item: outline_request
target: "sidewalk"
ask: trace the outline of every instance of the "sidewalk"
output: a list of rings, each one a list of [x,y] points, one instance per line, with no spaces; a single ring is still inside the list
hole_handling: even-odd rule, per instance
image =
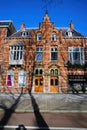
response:
[[[45,94],[39,93],[37,94],[32,94],[35,100],[35,101],[37,104],[40,112],[56,112],[54,113],[59,112],[83,112],[87,113],[87,94]],[[3,111],[3,106],[7,108],[8,108],[12,107],[13,103],[14,105],[16,101],[19,97],[20,95],[20,98],[17,103],[17,106],[14,111],[17,112],[32,112],[34,111],[33,108],[30,96],[29,94],[21,94],[21,97],[19,92],[19,94],[5,93],[0,93],[0,111]]]

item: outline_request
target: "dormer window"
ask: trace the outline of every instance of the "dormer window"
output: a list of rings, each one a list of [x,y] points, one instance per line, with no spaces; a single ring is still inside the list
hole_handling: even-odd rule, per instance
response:
[[[22,37],[26,37],[28,34],[28,32],[26,31],[22,31],[21,33]]]
[[[69,31],[68,33],[68,37],[72,37],[72,31]]]
[[[71,29],[69,27],[66,33],[66,36],[71,37],[73,36],[73,33]]]
[[[53,33],[52,36],[52,41],[56,41],[56,34]]]
[[[23,64],[24,50],[24,45],[21,43],[17,43],[15,44],[10,46],[10,51],[9,64],[14,65],[19,65]]]
[[[39,33],[37,35],[37,41],[42,41],[42,35],[43,34]]]

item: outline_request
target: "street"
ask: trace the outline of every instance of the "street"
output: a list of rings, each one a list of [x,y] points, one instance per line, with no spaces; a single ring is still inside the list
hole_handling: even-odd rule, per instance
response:
[[[24,124],[25,129],[21,128],[21,130],[34,130],[38,129],[43,130],[47,129],[48,130],[71,130],[86,130],[87,128],[87,95],[85,94],[78,94],[80,95],[74,94],[76,95],[70,94],[28,94],[1,94],[0,99],[0,129],[3,130],[20,130],[18,127],[22,125],[23,126]]]
[[[37,127],[41,128],[43,123],[43,121],[44,121],[46,125],[44,126],[45,128],[47,124],[48,128],[50,127],[59,128],[57,127],[68,128],[87,128],[87,113],[39,113],[39,117],[38,119],[36,115],[35,117],[35,113],[13,113],[8,121],[9,122],[5,125],[10,126],[17,126],[21,124],[25,125],[23,126],[28,126],[28,127],[32,126],[33,127]],[[0,114],[0,118],[3,117],[3,113],[1,111]]]

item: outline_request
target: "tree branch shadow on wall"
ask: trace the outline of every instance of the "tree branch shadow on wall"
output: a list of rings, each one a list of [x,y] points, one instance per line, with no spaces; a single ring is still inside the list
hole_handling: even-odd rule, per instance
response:
[[[35,116],[38,128],[38,130],[46,130],[44,129],[49,130],[50,130],[49,127],[42,116],[39,110],[38,104],[37,104],[35,99],[33,95],[32,95],[30,91],[29,95],[30,93],[30,96],[32,104],[34,111]]]
[[[23,93],[22,92],[24,91],[21,91],[20,95],[17,97],[18,98],[14,100],[16,101],[12,104],[10,108],[8,108],[5,104],[1,104],[0,107],[0,108],[4,110],[4,114],[0,122],[0,130],[4,130],[5,125],[7,124],[11,116],[15,111],[15,109],[16,109],[21,97]]]

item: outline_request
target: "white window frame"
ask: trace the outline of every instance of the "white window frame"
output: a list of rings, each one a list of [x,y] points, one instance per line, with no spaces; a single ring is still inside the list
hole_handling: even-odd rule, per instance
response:
[[[72,37],[72,31],[68,31],[68,37]]]
[[[24,46],[19,46],[21,45],[17,46],[13,45],[14,46],[10,46],[10,51],[9,64],[14,65],[19,65],[23,64],[24,56]]]
[[[11,87],[14,86],[14,71],[11,69],[7,71],[6,84],[7,86]],[[10,76],[11,79],[8,81],[8,76]],[[8,85],[8,83],[10,81],[12,85]],[[10,80],[11,80],[11,81]]]
[[[43,34],[39,33],[37,35],[37,41],[42,41],[42,35]]]
[[[28,34],[28,32],[26,31],[22,31],[21,33],[22,37],[26,37]]]
[[[26,71],[25,70],[21,70],[19,71],[18,80],[18,86],[21,87],[25,87],[26,85]]]
[[[36,47],[36,52],[35,61],[38,62],[42,62],[43,60],[43,48],[41,47]],[[41,56],[41,59],[38,59],[39,56]]]
[[[82,65],[85,64],[84,47],[70,47],[68,48],[68,53],[69,53],[69,60],[72,64],[81,64]],[[77,61],[74,60],[74,54],[75,52],[79,53],[79,60]],[[76,48],[78,51],[75,51]],[[79,62],[78,61],[79,61]],[[78,63],[77,63],[78,62]]]
[[[57,62],[58,61],[58,48],[56,47],[51,47],[50,54],[50,58],[52,62]],[[56,55],[57,55],[56,59],[52,59],[52,53],[57,53]]]
[[[57,34],[53,33],[51,39],[52,41],[56,41],[56,35]]]

